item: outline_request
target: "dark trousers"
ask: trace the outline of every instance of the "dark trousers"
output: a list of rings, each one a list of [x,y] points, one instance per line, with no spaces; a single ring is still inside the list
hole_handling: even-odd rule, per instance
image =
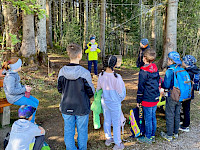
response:
[[[190,106],[191,100],[192,99],[188,100],[182,102],[183,112],[183,122],[182,126],[185,127],[189,127],[190,123]]]
[[[176,102],[169,97],[167,97],[166,100],[166,107],[165,111],[166,117],[166,122],[167,134],[168,136],[172,136],[174,134],[172,133],[177,134],[178,134],[179,127],[180,125],[179,126],[180,122],[180,116],[181,102]]]
[[[90,72],[91,73],[92,66],[92,62],[94,65],[94,72],[96,76],[98,73],[97,66],[98,68],[98,61],[96,60],[92,60],[94,61],[88,61],[88,69]]]
[[[45,136],[43,135],[41,136],[39,136],[35,137],[35,143],[33,149],[34,150],[41,150],[41,149],[43,146],[43,144],[45,140]]]

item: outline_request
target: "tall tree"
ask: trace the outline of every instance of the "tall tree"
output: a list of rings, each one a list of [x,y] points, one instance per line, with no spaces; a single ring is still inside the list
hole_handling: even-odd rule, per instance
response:
[[[165,41],[164,51],[164,55],[163,59],[162,68],[166,67],[167,65],[167,57],[169,52],[172,51],[176,51],[177,49],[177,15],[178,5],[178,1],[170,0],[168,0],[167,16],[166,31],[165,30],[166,34],[166,39],[164,39]]]
[[[35,36],[36,34],[35,39],[35,43],[36,51],[38,55],[39,61],[40,63],[44,61],[45,55],[43,54],[46,54],[47,49],[46,32],[46,15],[44,14],[42,15],[40,15],[36,16],[35,21],[35,28],[36,26],[35,31],[36,31]],[[45,9],[46,11],[46,0],[37,0],[37,4],[41,6],[40,10],[41,9],[45,11],[44,12],[46,12]]]
[[[52,10],[51,6],[52,0],[47,0],[46,3],[46,10],[47,14],[46,23],[46,32],[47,30],[46,34],[47,40],[47,45],[51,47],[49,48],[53,48],[52,35]]]
[[[83,33],[84,38],[83,45],[83,49],[85,49],[86,45],[86,41],[88,37],[88,0],[84,0],[85,7],[84,14],[84,35]]]
[[[101,10],[100,25],[100,48],[102,52],[102,58],[106,57],[105,56],[105,31],[106,17],[106,0],[102,0],[101,3]]]

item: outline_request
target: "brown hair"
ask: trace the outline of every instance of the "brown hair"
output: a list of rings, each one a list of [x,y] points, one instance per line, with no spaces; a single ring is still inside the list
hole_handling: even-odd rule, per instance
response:
[[[12,57],[10,60],[3,62],[2,69],[3,69],[9,70],[10,66],[9,68],[9,64],[15,64],[18,60],[20,58],[15,57]]]
[[[70,58],[71,59],[76,59],[79,53],[80,54],[82,51],[82,49],[80,45],[73,43],[71,45],[70,43],[67,47],[67,51]]]
[[[155,60],[156,56],[156,54],[155,50],[149,49],[148,49],[144,51],[144,56],[149,63],[151,63]]]

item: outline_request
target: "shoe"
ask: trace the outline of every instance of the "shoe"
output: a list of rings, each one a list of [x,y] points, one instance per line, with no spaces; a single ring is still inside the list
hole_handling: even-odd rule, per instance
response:
[[[173,136],[168,136],[165,132],[161,132],[161,137],[162,137],[166,140],[170,142],[171,142],[173,138],[171,137]]]
[[[137,140],[139,143],[143,143],[152,144],[152,139],[150,137],[150,139],[145,136],[145,138],[143,135],[142,137],[138,137]]]
[[[179,130],[186,132],[189,132],[190,131],[189,127],[186,127],[180,126]]]
[[[178,139],[179,135],[177,134],[173,134],[173,138],[176,139]]]
[[[120,143],[120,146],[116,145],[113,147],[113,150],[123,150],[125,147],[123,143]]]
[[[152,139],[152,143],[155,143],[155,136],[152,136],[151,139]]]
[[[105,142],[105,145],[108,146],[110,146],[113,142],[114,144],[114,141],[112,137],[111,139],[107,139]]]

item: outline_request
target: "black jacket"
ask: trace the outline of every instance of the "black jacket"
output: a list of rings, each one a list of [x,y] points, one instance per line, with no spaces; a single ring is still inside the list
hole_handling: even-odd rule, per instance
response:
[[[137,103],[141,103],[142,101],[153,102],[157,102],[159,99],[159,94],[160,96],[159,89],[159,78],[160,80],[159,72],[155,64],[148,64],[150,65],[145,65],[142,67],[141,68],[139,74],[139,79],[137,95]]]
[[[196,74],[200,73],[200,69],[195,65],[194,67],[189,67],[184,69],[189,73],[187,74],[189,74],[192,81],[193,81],[194,77],[194,74]],[[194,90],[192,90],[192,94],[191,99],[194,99]]]
[[[136,64],[138,68],[143,66],[144,65],[143,58],[143,53],[145,50],[150,48],[149,44],[146,48],[140,48],[140,50]]]
[[[90,112],[90,98],[93,97],[95,89],[94,88],[91,77],[90,72],[81,66],[76,64],[69,64],[68,66],[64,66],[60,71],[58,77],[58,91],[62,94],[60,106],[61,110],[61,113],[68,115],[76,115],[80,116],[89,114]]]

